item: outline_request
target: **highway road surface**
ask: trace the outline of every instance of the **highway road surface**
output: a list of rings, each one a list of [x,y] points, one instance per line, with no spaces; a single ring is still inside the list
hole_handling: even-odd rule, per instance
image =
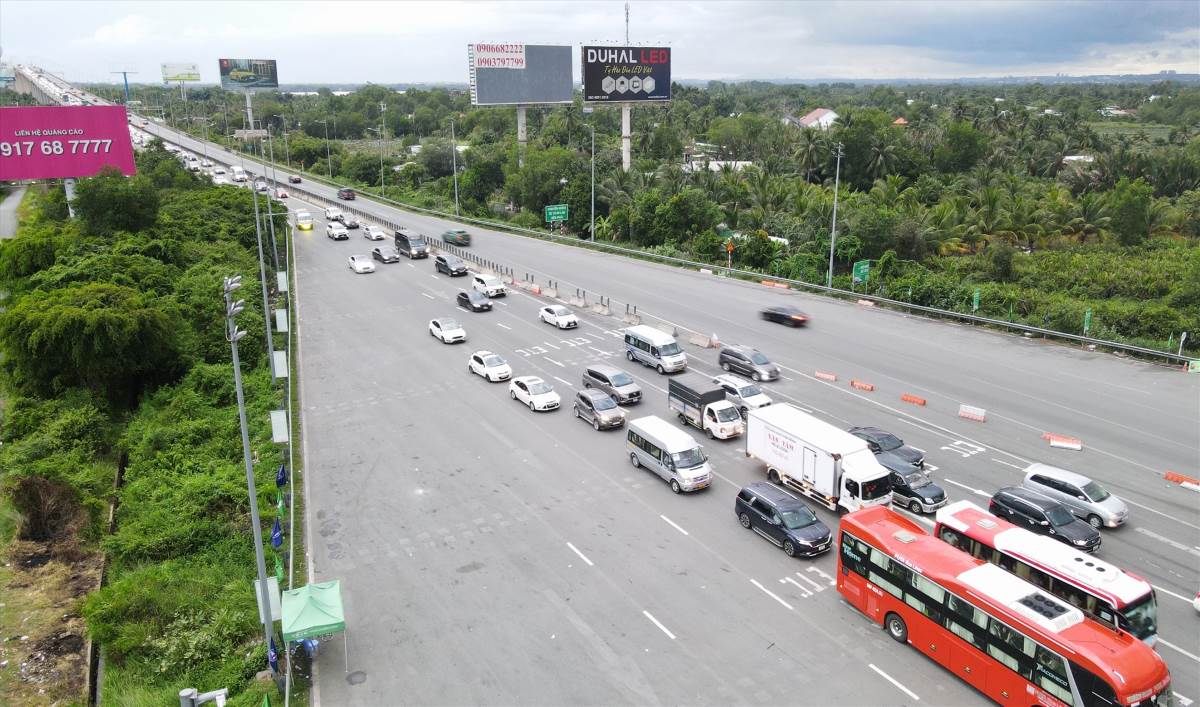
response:
[[[620,318],[581,311],[581,328],[561,333],[535,318],[547,298],[516,291],[486,314],[457,310],[453,297],[465,282],[434,274],[432,260],[381,264],[373,275],[353,275],[346,260],[375,246],[353,230],[348,243],[327,240],[316,200],[316,230],[295,233],[301,379],[311,557],[317,579],[341,578],[347,606],[350,664],[335,649],[322,653],[318,695],[325,704],[631,703],[975,704],[985,699],[915,651],[903,648],[840,600],[832,586],[836,557],[794,560],[736,524],[732,500],[739,486],[765,477],[737,441],[704,443],[718,477],[710,490],[676,497],[653,475],[629,465],[621,432],[597,433],[563,409],[536,415],[508,398],[507,384],[490,384],[466,371],[468,354],[483,348],[506,356],[517,374],[540,375],[570,401],[585,363],[601,361],[622,367],[641,382],[646,400],[628,414],[666,416],[666,378],[622,358]],[[783,380],[763,385],[768,393],[841,425],[880,425],[926,451],[936,479],[952,498],[985,502],[997,488],[1018,482],[1027,463],[1041,461],[1086,472],[1132,505],[1130,523],[1105,533],[1100,557],[1146,577],[1158,590],[1161,653],[1172,669],[1174,690],[1185,707],[1200,698],[1200,616],[1189,605],[1200,585],[1200,495],[1162,479],[1166,469],[1194,475],[1200,467],[1200,379],[1179,369],[799,294],[467,226],[475,238],[471,252],[560,285],[560,296],[582,288],[679,328],[757,347],[785,368]],[[352,204],[383,223],[403,224],[435,238],[452,223],[360,199]],[[757,309],[772,303],[797,304],[814,318],[807,329],[787,329],[757,319]],[[467,343],[445,346],[427,334],[426,322],[436,316],[456,316],[467,328]],[[716,375],[716,350],[688,346],[691,369]],[[1080,438],[1083,451],[1050,448],[1044,431]],[[987,409],[986,423],[958,417],[960,402]],[[334,190],[308,181],[299,187],[328,201]],[[924,408],[900,402],[902,392],[924,397]],[[241,159],[211,148],[208,154],[236,165]],[[871,392],[849,388],[851,378],[875,385]],[[816,378],[818,369],[838,375],[836,383]],[[836,516],[818,509],[823,521],[835,527]],[[181,141],[154,124],[148,130]]]

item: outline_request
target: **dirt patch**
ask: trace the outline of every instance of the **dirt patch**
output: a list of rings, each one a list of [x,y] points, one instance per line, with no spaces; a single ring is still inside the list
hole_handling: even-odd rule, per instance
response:
[[[82,598],[96,587],[100,565],[99,555],[74,552],[60,553],[47,543],[15,542],[8,548],[8,556],[0,573],[3,601],[0,605],[0,693],[5,694],[5,705],[43,705],[86,702],[85,624],[78,611]],[[60,559],[63,555],[74,557],[73,563]]]

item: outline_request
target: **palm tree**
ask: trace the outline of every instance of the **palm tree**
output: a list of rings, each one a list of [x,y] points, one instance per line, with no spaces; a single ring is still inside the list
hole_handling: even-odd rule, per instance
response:
[[[689,181],[689,175],[681,169],[678,165],[668,164],[664,164],[654,173],[654,184],[667,196],[674,196],[683,190],[687,185]]]
[[[969,107],[965,99],[960,97],[956,99],[951,106],[950,113],[951,122],[959,122],[969,118]]]
[[[1108,214],[1108,208],[1104,198],[1099,193],[1091,192],[1083,195],[1073,206],[1069,214],[1070,218],[1062,227],[1065,233],[1078,239],[1079,243],[1083,243],[1092,237],[1099,237],[1108,226],[1111,220]]]
[[[867,166],[867,172],[873,178],[877,179],[889,174],[896,159],[896,147],[881,136],[875,135],[872,139]]]
[[[804,171],[806,182],[812,182],[812,172],[823,162],[826,151],[824,136],[817,130],[802,130],[793,155],[797,162],[799,169]]]
[[[884,208],[894,208],[911,199],[913,194],[911,187],[905,187],[906,179],[899,175],[889,175],[884,179],[877,179],[867,196],[877,205]]]

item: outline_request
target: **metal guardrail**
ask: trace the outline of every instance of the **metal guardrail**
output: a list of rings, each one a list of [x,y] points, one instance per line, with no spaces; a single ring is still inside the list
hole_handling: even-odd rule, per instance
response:
[[[767,280],[785,283],[791,286],[844,299],[867,300],[874,303],[928,315],[1052,338],[1061,339],[1186,364],[1194,359],[1188,356],[1131,344],[1095,338],[1024,324],[916,304],[762,273],[652,253],[616,245],[519,227],[508,223],[452,214],[434,209],[408,204],[366,192],[357,187],[341,184],[301,170],[296,172],[313,181],[332,188],[352,188],[361,197],[407,211],[421,213],[461,223],[468,223],[515,234],[558,242],[577,247],[680,266],[708,270],[755,280]],[[328,200],[327,198],[302,188],[294,189],[314,198]],[[380,220],[374,216],[364,216],[373,220]]]

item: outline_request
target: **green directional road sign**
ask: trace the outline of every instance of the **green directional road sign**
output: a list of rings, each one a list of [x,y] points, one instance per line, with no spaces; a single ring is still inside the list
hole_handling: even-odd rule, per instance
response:
[[[544,207],[544,215],[545,221],[549,223],[554,222],[560,222],[568,220],[568,204],[557,204],[555,205],[548,205]]]
[[[869,278],[870,260],[861,260],[855,262],[852,267],[852,280],[854,284],[859,284],[867,282]]]
[[[976,288],[974,292],[973,299],[973,312],[978,312],[980,304],[981,292],[979,288]]]
[[[1090,330],[1093,312],[1091,308],[1088,308],[1085,313],[1083,325],[1083,330],[1086,335]]]

